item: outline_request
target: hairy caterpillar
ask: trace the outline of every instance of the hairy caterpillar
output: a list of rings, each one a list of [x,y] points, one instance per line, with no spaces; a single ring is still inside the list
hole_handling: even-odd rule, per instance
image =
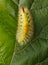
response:
[[[22,8],[19,8],[19,12],[18,23],[18,27],[16,35],[16,38],[19,44],[22,45],[27,43],[32,39],[34,31],[33,19],[28,8],[24,7],[20,7]]]

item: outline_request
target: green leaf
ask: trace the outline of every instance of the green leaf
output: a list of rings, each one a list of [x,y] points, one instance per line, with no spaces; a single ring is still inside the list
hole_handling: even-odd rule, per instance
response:
[[[5,0],[0,0],[0,65],[48,65],[48,0],[20,0],[19,5],[18,4],[18,0],[7,0],[9,1]],[[28,8],[29,8],[30,11],[33,17],[34,27],[34,31],[35,29],[34,33],[34,37],[31,42],[27,44],[24,46],[19,46],[16,40],[16,36],[17,24],[18,20],[17,22],[18,18],[18,7],[21,6],[19,7],[24,6]]]
[[[48,65],[48,56],[45,60],[40,63],[36,64],[37,65]]]
[[[15,5],[13,5],[13,2],[11,3],[11,1],[6,1],[6,0],[0,0],[0,65],[10,65],[11,59],[12,58],[13,52],[14,51],[14,46],[15,46],[15,34],[16,34],[16,27],[17,27],[17,8],[19,7],[17,5],[16,6]],[[13,8],[13,6],[15,6],[16,7],[16,9]],[[11,4],[11,5],[10,5]]]

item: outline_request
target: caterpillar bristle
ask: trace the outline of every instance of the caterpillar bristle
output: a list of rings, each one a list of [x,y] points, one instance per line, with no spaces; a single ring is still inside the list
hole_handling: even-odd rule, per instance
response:
[[[24,7],[22,7],[22,11],[24,12]]]
[[[28,8],[24,7],[20,7],[22,8],[19,8],[19,13],[18,17],[19,15],[18,20],[18,26],[16,36],[16,38],[19,44],[22,45],[27,44],[29,41],[30,43],[30,41],[33,37],[34,32],[34,28],[33,19]]]

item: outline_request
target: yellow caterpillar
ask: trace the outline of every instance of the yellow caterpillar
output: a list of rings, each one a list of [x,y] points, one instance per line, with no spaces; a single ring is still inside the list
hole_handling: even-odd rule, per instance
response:
[[[20,45],[23,45],[29,42],[30,42],[31,38],[32,39],[34,31],[34,28],[33,19],[28,8],[24,7],[20,7],[22,8],[19,8],[19,13],[18,22],[18,26],[16,35],[16,39]]]

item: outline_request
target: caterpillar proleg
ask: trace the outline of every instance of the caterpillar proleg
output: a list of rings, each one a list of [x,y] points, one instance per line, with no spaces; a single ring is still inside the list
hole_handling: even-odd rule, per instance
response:
[[[33,17],[32,17],[30,12],[28,8],[26,7],[21,7],[20,9],[19,7],[18,20],[18,26],[16,35],[16,39],[20,45],[22,45],[26,44],[31,41],[31,40],[33,37],[34,30]]]

